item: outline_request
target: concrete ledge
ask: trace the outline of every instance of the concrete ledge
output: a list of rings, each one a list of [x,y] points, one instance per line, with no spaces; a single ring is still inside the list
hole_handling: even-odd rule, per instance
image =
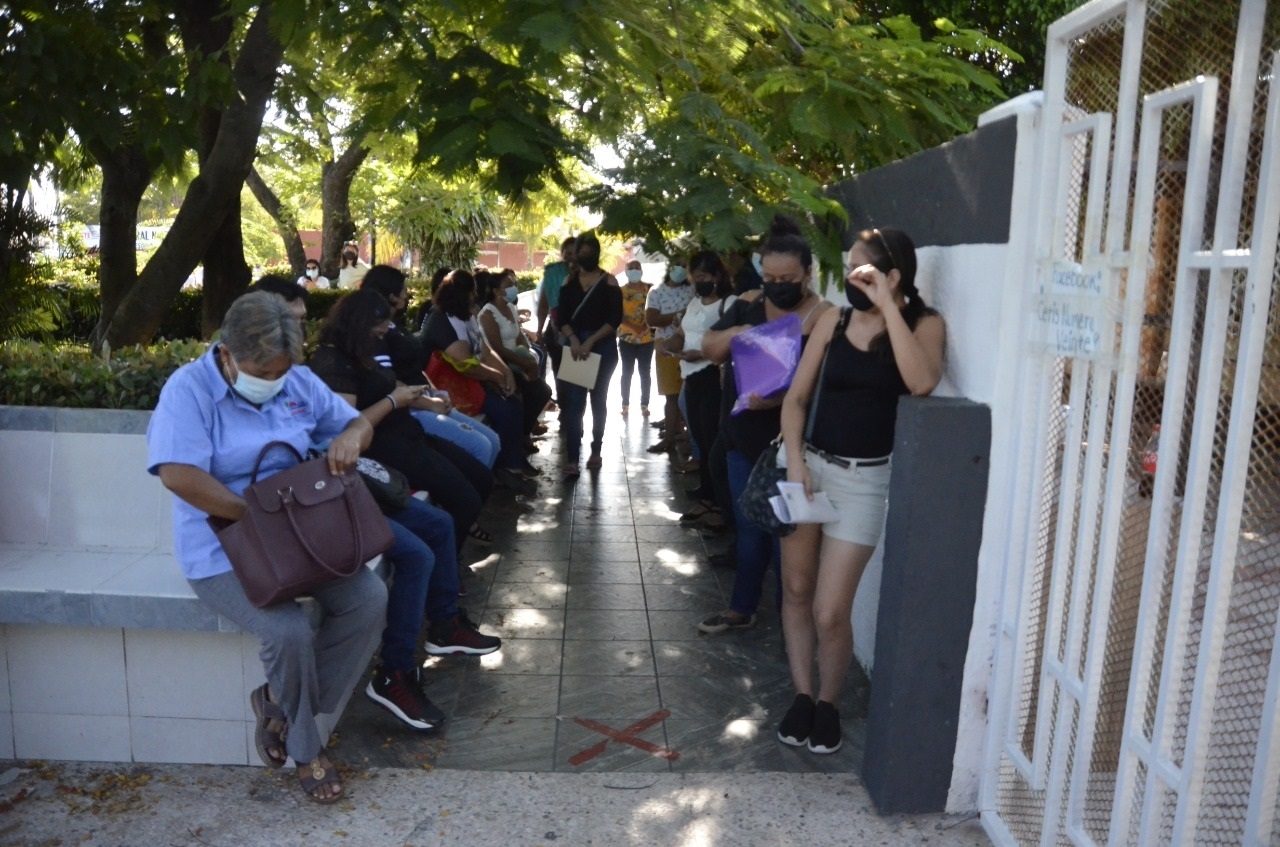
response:
[[[0,406],[0,533],[0,758],[167,762],[260,765],[252,743],[254,720],[246,697],[264,681],[257,640],[206,608],[195,596],[172,553],[171,495],[146,470],[145,434],[151,412],[38,408]],[[336,712],[319,718],[322,737],[331,732],[360,676],[347,682],[347,694]],[[363,648],[366,661],[380,643],[381,631],[373,631]],[[386,579],[389,570],[380,557],[368,564]],[[304,598],[315,627],[322,611]]]

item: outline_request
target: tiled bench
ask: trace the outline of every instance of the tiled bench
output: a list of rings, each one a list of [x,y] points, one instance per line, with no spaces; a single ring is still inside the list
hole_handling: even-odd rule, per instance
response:
[[[207,609],[195,598],[172,555],[171,496],[146,470],[146,412],[0,407],[0,758],[241,764],[259,764],[252,740],[253,720],[247,694],[264,681],[257,640]],[[346,697],[336,713],[322,717],[321,735],[327,735],[346,706]],[[371,657],[381,635],[371,631],[365,654]]]

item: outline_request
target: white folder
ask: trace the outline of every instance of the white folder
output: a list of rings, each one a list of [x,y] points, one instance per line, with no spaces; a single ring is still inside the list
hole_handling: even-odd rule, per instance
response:
[[[590,389],[594,388],[598,375],[601,359],[601,354],[595,352],[589,353],[585,360],[580,361],[573,358],[568,348],[564,349],[559,370],[556,376],[561,380]]]

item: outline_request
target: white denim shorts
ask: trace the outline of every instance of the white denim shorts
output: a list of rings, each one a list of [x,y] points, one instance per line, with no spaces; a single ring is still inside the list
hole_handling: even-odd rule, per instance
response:
[[[869,547],[877,546],[883,534],[892,464],[890,456],[883,459],[852,459],[833,457],[849,463],[847,468],[817,453],[806,445],[804,456],[811,477],[813,491],[824,491],[841,516],[839,520],[822,524],[823,536]],[[778,467],[786,468],[786,452],[781,448],[778,452]]]

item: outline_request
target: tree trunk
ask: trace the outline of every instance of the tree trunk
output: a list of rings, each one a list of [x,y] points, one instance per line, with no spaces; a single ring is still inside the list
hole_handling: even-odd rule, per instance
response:
[[[232,202],[232,206],[224,216],[203,258],[204,276],[201,323],[202,338],[209,338],[220,328],[223,317],[233,301],[247,289],[252,280],[252,273],[244,258],[241,220],[241,199],[238,192]]]
[[[371,150],[361,145],[362,140],[355,142],[334,161],[325,163],[322,167],[322,254],[321,263],[323,275],[333,280],[338,276],[341,248],[345,241],[355,239],[356,229],[350,210],[350,188],[356,172]]]
[[[136,245],[138,209],[143,195],[150,183],[153,173],[140,146],[135,144],[118,150],[96,149],[92,151],[102,171],[102,197],[99,220],[100,226],[99,264],[100,316],[90,339],[91,348],[97,351],[119,306],[137,280],[137,260]]]
[[[266,107],[275,83],[284,48],[270,26],[271,2],[264,2],[248,29],[233,73],[239,96],[232,99],[220,116],[215,140],[187,192],[171,229],[113,315],[104,334],[113,348],[151,341],[170,303],[191,271],[207,253],[228,213],[237,210],[233,218],[238,225],[238,198],[253,161]],[[234,289],[235,281],[231,274],[226,289],[217,299]]]
[[[296,217],[293,210],[286,207],[266,183],[254,167],[250,172],[247,183],[254,196],[271,217],[275,220],[294,276],[299,278],[304,274],[307,260],[304,246],[296,225]]]

